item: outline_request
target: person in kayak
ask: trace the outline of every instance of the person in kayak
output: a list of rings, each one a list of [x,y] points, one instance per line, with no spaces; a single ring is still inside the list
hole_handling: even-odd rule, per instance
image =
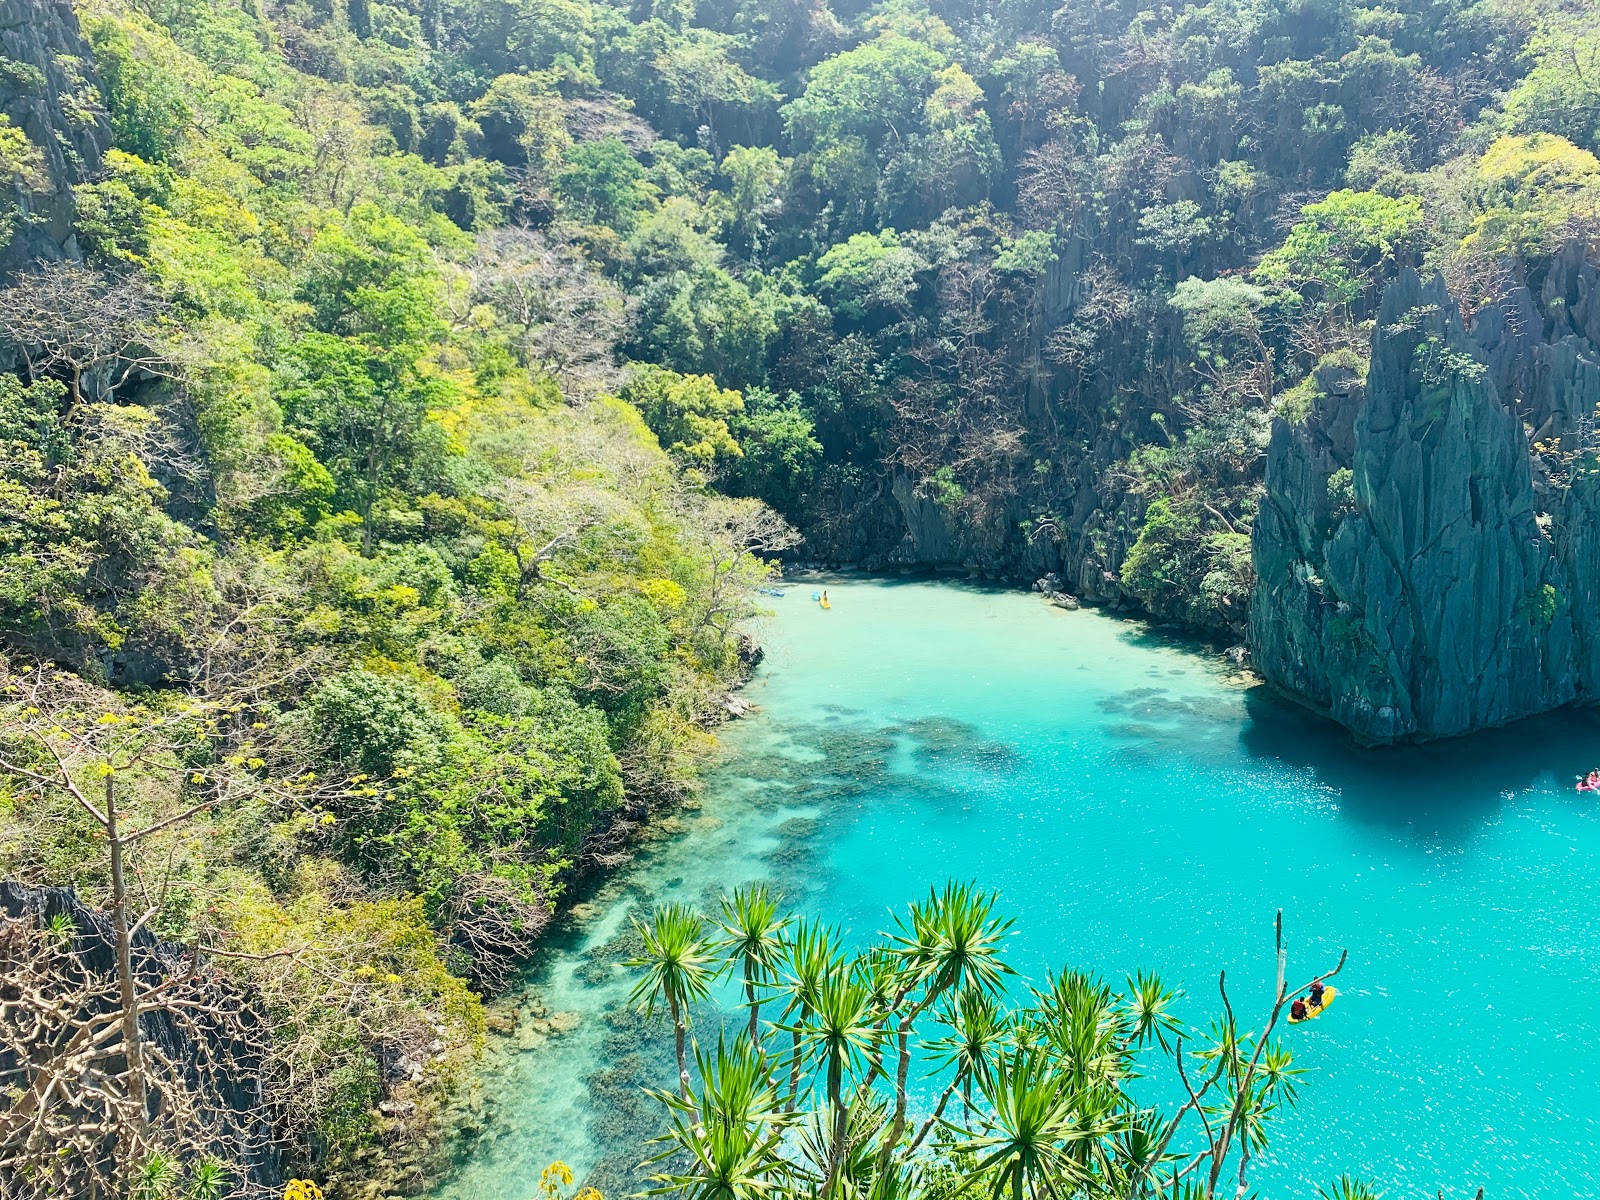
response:
[[[1580,790],[1600,790],[1600,769],[1596,769],[1591,771],[1580,786]]]
[[[1303,1000],[1296,998],[1291,1005],[1291,1016],[1294,1020],[1299,1021],[1305,1020],[1308,1014],[1307,1006]]]
[[[1318,1008],[1322,1006],[1325,989],[1324,985],[1319,981],[1311,984],[1309,1002],[1311,1007]]]

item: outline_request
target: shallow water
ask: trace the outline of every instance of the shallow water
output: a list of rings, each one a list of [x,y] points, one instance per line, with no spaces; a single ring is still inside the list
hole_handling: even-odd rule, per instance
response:
[[[1202,1025],[1216,1006],[1216,971],[1226,967],[1235,1006],[1260,1013],[1270,993],[1272,913],[1283,908],[1294,983],[1325,969],[1348,947],[1339,1003],[1314,1025],[1288,1031],[1305,1074],[1299,1107],[1278,1121],[1252,1179],[1266,1196],[1306,1195],[1344,1170],[1378,1181],[1391,1196],[1514,1196],[1600,1195],[1600,1104],[1588,1075],[1600,1064],[1600,1009],[1586,1001],[1600,960],[1600,812],[1572,790],[1571,776],[1600,760],[1600,722],[1570,713],[1454,744],[1400,752],[1359,752],[1336,730],[1231,679],[1216,658],[1103,613],[1058,611],[1031,596],[928,583],[830,582],[831,611],[809,602],[811,583],[791,585],[764,634],[769,656],[747,694],[763,712],[728,729],[729,763],[718,772],[702,809],[605,885],[535,966],[532,993],[553,1011],[577,1012],[579,1027],[564,1035],[499,1039],[483,1088],[489,1116],[459,1171],[438,1192],[439,1200],[528,1200],[543,1165],[561,1157],[614,1198],[639,1189],[639,1146],[657,1117],[638,1082],[669,1083],[670,1043],[625,1010],[628,911],[673,898],[708,905],[718,892],[748,879],[772,880],[797,905],[867,936],[887,925],[886,912],[952,876],[998,889],[1018,925],[1011,958],[1027,976],[1065,963],[1120,977],[1145,966],[1188,990],[1180,1014]]]

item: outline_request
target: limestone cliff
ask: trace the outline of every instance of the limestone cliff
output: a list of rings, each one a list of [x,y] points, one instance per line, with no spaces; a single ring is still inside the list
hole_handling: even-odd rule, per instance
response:
[[[0,183],[0,280],[39,259],[79,258],[74,222],[73,187],[95,176],[111,137],[89,70],[89,53],[72,6],[58,0],[0,0],[0,115],[28,141],[7,157]]]
[[[1257,580],[1250,625],[1253,660],[1267,679],[1372,743],[1419,740],[1464,734],[1600,694],[1600,483],[1594,473],[1594,411],[1600,396],[1600,295],[1594,270],[1571,248],[1550,265],[1540,288],[1521,286],[1465,327],[1441,280],[1425,284],[1409,270],[1383,298],[1366,381],[1319,377],[1311,410],[1298,422],[1276,421],[1268,454],[1266,490],[1252,538]]]
[[[1034,466],[1049,465],[1047,473],[1025,472],[1009,480],[997,502],[978,513],[959,503],[941,502],[901,468],[864,483],[837,483],[829,520],[801,514],[806,556],[829,565],[854,564],[873,571],[922,570],[1025,585],[1055,573],[1068,591],[1086,600],[1142,610],[1160,620],[1193,625],[1191,612],[1164,609],[1158,598],[1136,596],[1120,579],[1120,570],[1143,525],[1148,501],[1111,470],[1137,447],[1169,440],[1147,415],[1124,411],[1112,372],[1096,372],[1083,394],[1073,394],[1049,368],[1045,343],[1084,305],[1093,253],[1087,240],[1072,237],[1041,275],[1020,334],[1009,341],[1008,378],[1021,398],[1014,420],[1038,451]],[[1134,339],[1105,350],[1107,357],[1125,364],[1180,355],[1182,321],[1164,305],[1142,317],[1164,352],[1150,356]],[[1208,628],[1207,632],[1236,638],[1243,632],[1234,621]],[[1133,390],[1154,395],[1170,390],[1152,378]]]

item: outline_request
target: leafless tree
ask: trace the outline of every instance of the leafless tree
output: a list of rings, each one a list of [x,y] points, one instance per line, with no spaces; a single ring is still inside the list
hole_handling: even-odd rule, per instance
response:
[[[126,857],[135,845],[157,833],[196,817],[216,802],[210,794],[164,818],[129,828],[119,819],[118,773],[130,771],[143,762],[151,744],[144,738],[97,738],[70,718],[64,722],[50,695],[52,671],[30,671],[21,682],[11,681],[8,690],[21,691],[28,703],[8,707],[9,726],[0,754],[0,772],[34,789],[64,793],[96,823],[107,846],[119,1032],[118,1054],[125,1060],[126,1118],[131,1124],[124,1137],[138,1150],[148,1147],[146,1124],[150,1107],[141,1014],[145,988],[134,972],[132,957],[133,936],[160,908],[154,904],[136,919],[131,917]],[[95,722],[98,729],[112,729],[137,719],[108,711]],[[96,794],[90,780],[98,778],[103,788]]]
[[[103,933],[85,913],[86,928],[62,912],[47,922],[39,911],[0,914],[0,1198],[18,1200],[54,1195],[106,1200],[129,1195],[135,1175],[165,1161],[173,1173],[221,1170],[233,1197],[265,1196],[265,1189],[238,1165],[271,1153],[274,1128],[264,1109],[252,1103],[263,1060],[263,1025],[241,992],[189,953],[180,956],[145,936],[131,965],[119,924],[115,970],[108,975],[96,963]],[[136,1013],[134,1036],[129,1035],[129,1011]]]
[[[9,1078],[0,1078],[0,1180],[8,1179],[8,1164],[36,1173],[92,1144],[100,1153],[54,1195],[125,1197],[127,1171],[158,1154],[192,1163],[203,1153],[238,1160],[267,1133],[229,1131],[228,1099],[244,1080],[258,1081],[270,1104],[274,1138],[309,1138],[344,1077],[372,1069],[373,1047],[380,1047],[410,1080],[433,1058],[438,1016],[413,1002],[369,966],[375,950],[359,922],[317,918],[317,935],[305,945],[295,931],[219,921],[209,909],[184,918],[187,955],[180,961],[150,934],[174,909],[195,824],[213,810],[237,820],[261,811],[326,834],[365,797],[382,803],[374,782],[308,772],[308,747],[296,743],[293,728],[265,727],[256,691],[144,710],[63,670],[0,659],[0,776],[16,803],[3,831],[26,844],[31,828],[85,822],[106,850],[103,864],[74,872],[106,900],[93,976],[58,953],[21,992],[12,978],[30,979],[25,962],[39,928],[6,933],[16,962],[0,963],[0,999],[37,1013],[25,1046],[9,1011],[0,1030],[0,1074],[21,1072],[40,1098],[21,1108],[7,1102]],[[332,879],[328,894],[358,903],[367,893]],[[249,615],[229,636],[251,636]]]
[[[1192,1175],[1196,1193],[1210,1198],[1218,1195],[1219,1180],[1231,1154],[1238,1153],[1236,1199],[1241,1200],[1249,1193],[1248,1174],[1259,1125],[1267,1108],[1264,1098],[1281,1080],[1278,1076],[1289,1061],[1286,1053],[1272,1043],[1272,1034],[1293,1000],[1339,973],[1345,965],[1348,951],[1341,951],[1337,964],[1292,991],[1287,986],[1287,952],[1280,909],[1275,918],[1275,980],[1272,1005],[1260,1034],[1240,1029],[1228,992],[1225,970],[1218,977],[1224,1015],[1212,1049],[1200,1056],[1208,1061],[1206,1072],[1198,1081],[1191,1081],[1186,1065],[1183,1038],[1177,1038],[1172,1050],[1176,1071],[1188,1097],[1167,1122],[1153,1153],[1146,1160],[1153,1164],[1168,1159],[1168,1147],[1191,1116],[1200,1121],[1201,1144],[1163,1183],[1176,1192],[1180,1184]],[[1128,1196],[1133,1200],[1151,1180],[1143,1173],[1130,1178]]]
[[[540,478],[509,479],[496,486],[494,494],[504,507],[515,530],[511,548],[518,565],[517,596],[522,598],[535,583],[547,581],[542,569],[587,533],[608,526],[614,538],[627,537],[631,519],[622,497],[581,477],[556,470]]]
[[[300,646],[293,635],[304,617],[295,600],[295,580],[284,575],[279,565],[253,556],[220,555],[210,569],[220,599],[208,620],[187,640],[192,656],[184,675],[197,698],[215,704],[255,703],[301,694],[328,669],[327,648]]]
[[[84,402],[86,386],[94,399],[109,399],[136,374],[172,375],[173,358],[160,344],[155,330],[166,306],[159,296],[136,277],[116,278],[73,262],[42,263],[11,287],[0,290],[0,338],[20,356],[29,379],[62,375],[69,388],[70,415]]]
[[[511,350],[521,364],[549,374],[567,393],[583,399],[616,383],[620,377],[613,353],[625,327],[626,309],[622,293],[601,276],[576,245],[558,235],[529,229],[505,228],[485,235],[468,267],[470,303],[489,307],[509,334]]]
[[[450,946],[462,956],[462,973],[488,992],[499,991],[510,981],[518,964],[529,955],[539,934],[548,926],[554,908],[545,898],[525,894],[514,882],[485,872],[477,872],[458,879],[451,896],[444,907],[444,930]]]
[[[1093,193],[1093,157],[1058,137],[1025,154],[1019,174],[1018,200],[1027,223],[1033,228],[1074,230],[1082,221]]]
[[[800,535],[783,517],[759,501],[718,496],[694,496],[693,503],[685,504],[679,518],[686,540],[700,552],[704,565],[703,590],[697,601],[696,629],[712,629],[725,641],[735,623],[753,614],[752,601],[755,591],[770,575],[767,558],[799,543]]]

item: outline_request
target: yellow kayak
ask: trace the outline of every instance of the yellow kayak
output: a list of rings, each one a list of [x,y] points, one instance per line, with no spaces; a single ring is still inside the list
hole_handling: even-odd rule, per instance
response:
[[[819,601],[821,609],[831,609],[831,604],[826,598]]]
[[[1288,1018],[1290,1024],[1296,1024],[1319,1017],[1336,999],[1338,992],[1336,988],[1328,987],[1324,992],[1321,1005],[1314,1007],[1307,1000],[1307,1015],[1303,1018],[1297,1018],[1292,1015]]]

